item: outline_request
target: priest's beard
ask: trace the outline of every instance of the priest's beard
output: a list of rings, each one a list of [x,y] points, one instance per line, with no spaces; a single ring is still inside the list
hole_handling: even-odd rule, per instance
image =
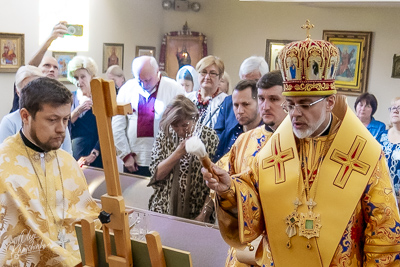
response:
[[[324,123],[325,119],[325,114],[323,114],[316,123],[310,126],[307,129],[303,130],[299,130],[295,128],[293,128],[293,131],[297,138],[302,139],[306,138],[311,137],[311,135],[315,133],[318,128]]]
[[[33,143],[35,144],[42,149],[47,152],[52,150],[56,150],[60,148],[65,138],[65,133],[59,135],[57,138],[49,137],[47,142],[45,143],[41,142],[37,136],[35,128],[31,128],[30,131],[30,136],[32,139],[31,141],[35,142]]]

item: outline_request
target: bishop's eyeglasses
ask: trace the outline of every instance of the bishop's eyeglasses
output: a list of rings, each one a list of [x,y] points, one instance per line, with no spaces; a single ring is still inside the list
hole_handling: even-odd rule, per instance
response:
[[[328,96],[325,96],[311,103],[307,104],[288,104],[287,101],[283,102],[281,105],[281,106],[286,113],[291,113],[294,111],[295,107],[299,113],[307,112],[310,108],[312,106],[320,102],[326,98]]]

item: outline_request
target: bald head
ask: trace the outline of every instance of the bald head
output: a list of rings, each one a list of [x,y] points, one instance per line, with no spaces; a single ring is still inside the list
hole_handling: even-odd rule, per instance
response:
[[[48,56],[44,56],[39,66],[39,67],[44,75],[48,77],[48,78],[57,79],[59,74],[58,62],[57,61],[54,57]]]
[[[132,72],[142,88],[150,93],[154,87],[155,87],[159,80],[159,68],[157,63],[154,57],[146,56],[142,56],[134,59],[132,63]]]

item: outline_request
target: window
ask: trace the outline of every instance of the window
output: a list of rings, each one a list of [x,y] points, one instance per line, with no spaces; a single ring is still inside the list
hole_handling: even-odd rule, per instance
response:
[[[40,0],[39,5],[39,45],[42,45],[48,38],[54,26],[60,21],[66,21],[70,24],[76,24],[83,25],[83,36],[78,37],[76,36],[69,36],[67,35],[54,41],[49,48],[49,50],[56,51],[88,51],[89,43],[89,0]]]

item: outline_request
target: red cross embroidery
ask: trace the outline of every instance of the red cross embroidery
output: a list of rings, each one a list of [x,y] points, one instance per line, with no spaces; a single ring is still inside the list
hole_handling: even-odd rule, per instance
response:
[[[286,181],[285,171],[284,164],[285,162],[294,158],[294,153],[292,148],[289,148],[283,151],[281,151],[279,139],[279,134],[277,134],[271,138],[271,149],[272,155],[264,159],[263,158],[262,165],[263,169],[266,169],[270,167],[274,167],[275,175],[275,180],[276,184],[281,183]]]
[[[334,185],[335,185],[341,188],[344,188],[352,172],[355,171],[365,175],[368,171],[370,167],[369,165],[359,160],[360,155],[362,152],[366,143],[365,139],[359,136],[357,136],[347,154],[336,149],[333,152],[330,158],[334,161],[342,165],[334,181]]]

